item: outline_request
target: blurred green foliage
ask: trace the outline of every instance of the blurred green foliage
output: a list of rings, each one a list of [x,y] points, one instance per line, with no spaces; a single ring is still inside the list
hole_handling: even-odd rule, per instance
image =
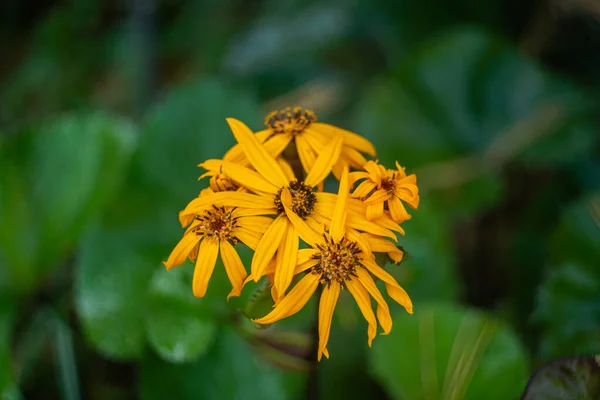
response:
[[[600,43],[599,24],[583,1],[579,8],[559,10],[549,16],[529,2],[432,1],[201,1],[114,2],[68,0],[40,2],[36,8],[12,3],[0,12],[0,42],[6,49],[0,60],[0,398],[289,399],[309,398],[470,399],[517,399],[534,369],[556,357],[600,354],[600,154],[597,68],[593,44]],[[196,300],[191,293],[192,264],[188,263],[168,273],[161,264],[182,234],[176,215],[200,190],[198,162],[219,157],[235,142],[223,119],[234,116],[258,131],[268,110],[295,104],[314,109],[320,119],[357,132],[374,141],[381,163],[399,162],[418,177],[422,200],[400,241],[410,258],[387,268],[407,289],[416,307],[413,317],[394,307],[394,330],[367,348],[365,323],[346,292],[339,299],[329,345],[332,358],[313,368],[310,338],[314,317],[312,302],[295,318],[258,331],[244,316],[254,289],[246,288],[240,298],[225,299],[230,287],[221,264],[216,266],[206,298]],[[572,364],[594,396],[594,359]],[[552,372],[539,374],[527,394],[541,392],[563,378]],[[589,28],[571,29],[561,22],[574,20]],[[251,250],[240,248],[243,261],[250,261]],[[561,40],[582,45],[565,50]],[[574,67],[566,59],[586,60]]]

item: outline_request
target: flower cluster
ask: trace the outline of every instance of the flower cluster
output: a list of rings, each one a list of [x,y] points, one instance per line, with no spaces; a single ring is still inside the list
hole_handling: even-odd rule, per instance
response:
[[[376,157],[375,148],[368,140],[354,133],[318,121],[314,112],[295,107],[273,112],[266,117],[265,124],[267,129],[254,133],[243,123],[232,118],[226,119],[237,142],[221,159],[210,159],[198,165],[207,171],[201,178],[210,177],[210,184],[180,212],[179,220],[187,229],[165,263],[167,270],[180,265],[188,258],[195,263],[193,279],[193,294],[198,297],[204,296],[219,253],[233,288],[228,297],[239,296],[245,284],[268,277],[275,308],[255,323],[270,324],[297,313],[316,292],[321,292],[319,303],[319,335],[318,360],[323,355],[328,356],[327,345],[333,312],[341,291],[345,289],[353,296],[368,325],[368,340],[369,346],[377,332],[378,322],[385,335],[391,330],[392,322],[388,305],[373,278],[382,280],[389,296],[412,314],[412,304],[408,295],[395,279],[376,262],[375,253],[386,253],[396,264],[402,260],[403,252],[395,243],[397,233],[404,234],[400,224],[410,218],[404,204],[414,209],[418,207],[419,197],[415,174],[409,175],[396,163],[397,170],[389,170],[375,161],[365,159],[365,155]],[[248,272],[235,248],[240,241],[255,251]],[[324,191],[324,181],[331,174],[340,182],[337,194]],[[371,296],[377,304],[375,314],[371,304]]]

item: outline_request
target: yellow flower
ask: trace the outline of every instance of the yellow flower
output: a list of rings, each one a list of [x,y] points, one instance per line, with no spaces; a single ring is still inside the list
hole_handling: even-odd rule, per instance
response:
[[[263,237],[257,247],[251,263],[251,276],[256,283],[265,273],[265,269],[271,260],[276,256],[276,266],[273,283],[276,302],[283,295],[291,283],[299,246],[299,236],[304,239],[289,217],[290,213],[317,232],[323,232],[325,224],[329,223],[335,204],[325,193],[315,193],[313,189],[328,176],[342,149],[343,138],[339,135],[322,148],[311,169],[303,181],[297,180],[287,164],[275,159],[260,142],[247,126],[235,119],[227,119],[234,135],[254,170],[223,160],[208,160],[200,165],[210,171],[221,171],[234,182],[254,192],[254,202],[248,197],[242,207],[263,208],[265,215],[276,215],[275,219],[265,232]],[[356,212],[347,220],[350,228],[363,230],[378,235],[394,237],[393,232],[367,220]],[[192,215],[198,212],[199,207],[206,207],[207,202],[200,199],[189,204],[180,216],[184,222]],[[219,205],[235,206],[241,194],[230,192],[221,199],[213,199]],[[288,209],[284,209],[281,198],[283,192],[289,193],[292,203]]]
[[[340,186],[329,232],[321,236],[311,231],[307,225],[302,226],[302,220],[298,224],[303,238],[312,248],[304,249],[295,260],[299,263],[294,268],[295,273],[309,271],[276,305],[268,315],[253,321],[262,324],[270,324],[297,313],[309,300],[321,283],[323,288],[319,304],[319,336],[318,357],[319,361],[323,355],[329,357],[327,346],[333,313],[341,290],[347,288],[356,301],[364,317],[368,323],[368,341],[369,347],[377,332],[377,319],[385,334],[389,333],[392,327],[392,321],[388,306],[370,274],[384,281],[388,294],[412,314],[412,303],[408,295],[391,275],[377,265],[370,254],[365,254],[356,241],[347,235],[346,223],[349,194],[348,169],[344,168],[341,179]],[[282,201],[287,210],[291,201],[289,194],[285,192]],[[377,304],[376,318],[371,305],[371,295]],[[297,218],[291,214],[290,218]]]
[[[411,218],[400,200],[406,202],[411,208],[416,209],[420,201],[416,179],[416,175],[412,174],[407,176],[404,169],[396,162],[397,170],[389,170],[376,162],[372,161],[368,161],[362,168],[367,172],[352,172],[350,175],[352,182],[364,179],[352,193],[352,197],[363,199],[366,206],[366,216],[368,220],[379,219],[384,213],[384,203],[386,203],[391,215],[392,219],[397,222],[402,222]]]
[[[372,143],[366,139],[354,133],[325,123],[316,122],[317,118],[314,112],[297,107],[292,108],[288,107],[284,109],[271,112],[265,119],[267,129],[255,133],[258,142],[263,143],[268,152],[275,157],[279,156],[293,140],[301,163],[305,172],[308,173],[314,166],[322,148],[337,136],[342,136],[344,142],[339,158],[334,161],[333,170],[334,175],[339,179],[343,166],[348,165],[354,168],[360,168],[367,162],[361,152],[375,157],[376,152]],[[225,155],[224,160],[240,164],[244,162],[244,153],[240,146],[233,146]]]
[[[261,236],[271,223],[271,218],[254,215],[256,211],[252,209],[248,209],[217,206],[213,205],[211,209],[206,209],[194,216],[185,233],[164,264],[168,270],[183,264],[188,257],[196,262],[193,278],[193,292],[196,297],[204,296],[218,256],[219,251],[229,279],[233,287],[227,298],[234,296],[239,296],[247,273],[234,246],[241,241],[252,249],[256,249]],[[210,197],[211,193],[204,192],[200,197]]]

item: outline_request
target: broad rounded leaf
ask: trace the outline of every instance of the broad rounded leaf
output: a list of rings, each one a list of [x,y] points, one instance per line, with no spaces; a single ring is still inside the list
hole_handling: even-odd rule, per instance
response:
[[[490,400],[503,400],[515,398],[524,388],[527,367],[525,355],[514,333],[500,323],[480,313],[445,304],[415,305],[415,312],[413,316],[402,313],[394,315],[394,326],[391,334],[376,339],[369,357],[372,372],[395,399],[414,400],[426,398],[447,398],[471,400],[485,399]]]
[[[190,286],[176,283],[188,280],[180,275],[187,275],[185,269],[181,268],[170,271],[161,268],[155,272],[151,285],[149,306],[146,321],[148,339],[151,345],[161,357],[170,362],[179,363],[193,361],[206,352],[213,340],[216,332],[215,323],[209,311],[202,305],[202,300],[194,298]]]

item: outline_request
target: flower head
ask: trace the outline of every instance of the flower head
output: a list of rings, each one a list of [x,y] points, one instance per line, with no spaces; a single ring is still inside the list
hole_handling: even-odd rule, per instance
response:
[[[249,247],[255,249],[261,236],[270,224],[270,218],[252,215],[254,211],[213,205],[210,209],[206,209],[195,215],[183,236],[163,265],[169,270],[184,263],[187,258],[196,262],[193,279],[193,292],[196,297],[204,297],[219,252],[228,276],[233,288],[228,297],[239,295],[247,273],[234,246],[241,241]]]
[[[408,312],[412,314],[412,304],[409,297],[392,276],[378,266],[369,252],[364,250],[346,228],[347,208],[349,197],[348,171],[345,167],[343,172],[338,195],[329,231],[320,236],[306,227],[300,229],[304,239],[312,248],[301,250],[302,254],[296,259],[297,263],[294,272],[299,273],[308,271],[302,279],[280,300],[269,314],[253,321],[263,324],[269,324],[290,316],[298,312],[308,301],[321,284],[322,292],[319,304],[319,337],[318,360],[324,355],[328,357],[327,346],[333,313],[341,291],[347,288],[356,301],[368,324],[368,342],[370,346],[377,332],[377,321],[382,327],[385,335],[391,330],[392,321],[388,305],[376,285],[371,274],[384,281],[389,295],[397,302],[405,307]],[[377,320],[374,313],[371,304],[371,296],[375,299],[377,306]],[[291,205],[289,196],[284,196],[283,204],[286,209]]]
[[[397,170],[389,170],[376,162],[372,161],[368,161],[363,167],[365,171],[355,172],[350,174],[352,181],[363,180],[354,191],[352,197],[363,199],[366,209],[366,215],[367,219],[371,220],[379,218],[384,215],[384,205],[388,209],[392,218],[396,222],[401,222],[411,219],[402,202],[406,202],[411,208],[416,209],[419,204],[419,194],[416,179],[416,175],[412,174],[407,176],[404,169],[396,162]]]

